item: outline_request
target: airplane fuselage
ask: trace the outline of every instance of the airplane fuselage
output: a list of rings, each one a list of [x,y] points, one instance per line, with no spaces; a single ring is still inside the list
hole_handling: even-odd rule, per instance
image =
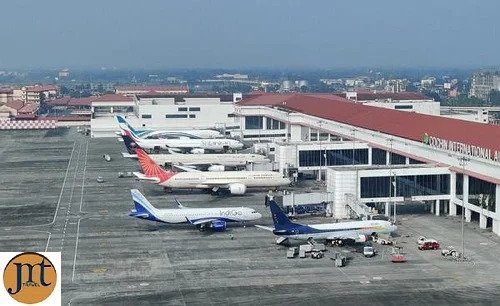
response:
[[[189,149],[197,148],[202,149],[216,151],[224,151],[228,149],[239,149],[243,148],[243,144],[238,141],[231,139],[186,139],[144,139],[133,139],[141,148],[148,150],[162,149],[165,150],[170,148]]]
[[[261,215],[252,209],[244,207],[233,207],[235,208],[226,207],[224,208],[194,208],[172,209],[158,209],[149,213],[153,216],[139,215],[135,217],[166,223],[178,224],[181,223],[189,223],[188,220],[192,222],[198,222],[198,221],[214,219],[221,220],[227,222],[238,222],[251,221],[259,219]]]
[[[280,173],[271,171],[227,171],[223,172],[183,172],[177,173],[166,181],[160,183],[163,187],[191,189],[194,188],[204,189],[211,188],[215,186],[226,186],[232,184],[242,184],[248,187],[270,187],[285,186],[290,184],[290,180],[288,178],[284,178]]]
[[[292,239],[301,240],[306,240],[310,239],[321,240],[348,239],[353,239],[359,236],[368,236],[374,234],[389,234],[395,230],[395,228],[389,221],[375,220],[363,221],[343,222],[326,224],[304,225],[297,224],[292,228],[281,230],[275,230],[272,232],[276,235]]]
[[[211,165],[215,164],[227,166],[240,166],[245,165],[248,163],[262,163],[269,162],[269,159],[262,155],[256,154],[153,154],[149,156],[159,165],[170,164],[195,165]]]

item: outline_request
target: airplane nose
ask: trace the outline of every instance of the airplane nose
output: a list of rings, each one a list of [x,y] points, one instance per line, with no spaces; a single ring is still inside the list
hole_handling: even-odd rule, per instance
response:
[[[262,214],[259,213],[255,213],[255,219],[259,219],[262,218]]]
[[[390,231],[393,232],[397,231],[397,226],[393,224],[393,225],[390,226]]]

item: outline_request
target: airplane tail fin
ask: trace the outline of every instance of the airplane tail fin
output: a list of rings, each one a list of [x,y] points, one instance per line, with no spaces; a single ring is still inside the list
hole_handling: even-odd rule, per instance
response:
[[[141,194],[139,190],[135,189],[131,189],[131,193],[134,204],[134,208],[129,215],[136,217],[155,221],[159,221],[157,215],[158,217],[158,210]]]
[[[122,131],[121,136],[123,140],[127,150],[129,154],[134,154],[136,153],[136,149],[141,147],[135,142],[134,142],[132,138],[128,135]]]
[[[291,222],[274,200],[270,200],[269,203],[275,229],[276,230],[285,230],[296,225],[295,223]]]
[[[138,131],[133,128],[125,119],[123,116],[117,114],[116,119],[120,127],[125,127],[131,131],[132,133],[137,134]]]
[[[154,177],[158,178],[160,183],[166,181],[176,174],[175,172],[166,170],[162,168],[152,160],[144,150],[139,147],[136,151],[140,166],[144,174],[148,177]]]

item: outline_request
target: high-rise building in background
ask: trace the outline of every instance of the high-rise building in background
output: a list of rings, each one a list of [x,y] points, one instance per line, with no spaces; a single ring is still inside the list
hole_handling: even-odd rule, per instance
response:
[[[500,75],[496,72],[478,72],[473,74],[472,79],[469,95],[469,97],[476,97],[487,101],[492,90],[500,90]]]

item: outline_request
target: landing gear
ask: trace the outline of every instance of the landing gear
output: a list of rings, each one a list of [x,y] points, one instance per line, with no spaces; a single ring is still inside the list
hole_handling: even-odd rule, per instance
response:
[[[172,189],[168,187],[163,187],[163,192],[166,193],[172,193]]]

